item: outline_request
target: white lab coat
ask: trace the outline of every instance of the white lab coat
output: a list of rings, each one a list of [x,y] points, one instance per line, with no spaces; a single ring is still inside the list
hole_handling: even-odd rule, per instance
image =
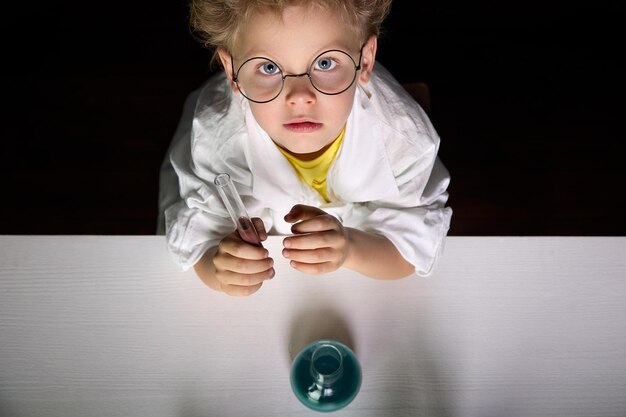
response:
[[[405,259],[415,266],[417,275],[426,276],[430,274],[442,250],[452,214],[451,208],[445,207],[448,197],[449,174],[437,156],[440,139],[425,113],[383,66],[377,63],[371,79],[366,85],[357,87],[354,104],[348,119],[343,142],[327,174],[327,191],[332,203],[326,203],[316,191],[301,181],[289,163],[266,133],[254,119],[246,99],[232,92],[223,73],[216,74],[188,98],[183,115],[162,166],[159,201],[160,215],[158,233],[165,233],[169,253],[183,270],[187,270],[197,262],[206,250],[217,245],[221,239],[235,228],[212,182],[216,175],[223,172],[229,173],[252,217],[261,217],[269,234],[289,234],[291,225],[282,220],[294,204],[300,203],[319,207],[340,219],[343,225],[384,235],[394,244]]]

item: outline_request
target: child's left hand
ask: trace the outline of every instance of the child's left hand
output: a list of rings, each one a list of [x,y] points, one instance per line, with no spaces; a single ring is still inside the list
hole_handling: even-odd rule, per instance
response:
[[[291,229],[294,235],[283,239],[284,248],[282,252],[284,257],[291,260],[290,265],[299,271],[309,274],[322,274],[334,271],[342,266],[347,256],[349,249],[348,233],[339,220],[318,208],[305,205],[295,205],[284,218],[287,223],[295,223]]]

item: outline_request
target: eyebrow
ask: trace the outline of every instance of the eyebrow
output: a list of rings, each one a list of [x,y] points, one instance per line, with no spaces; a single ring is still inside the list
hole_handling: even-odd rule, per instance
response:
[[[339,50],[347,52],[351,51],[351,47],[347,45],[338,43],[327,45],[325,47],[318,49],[318,52],[312,54],[310,59],[313,59],[322,53],[331,50]],[[261,51],[248,54],[242,60],[248,59],[254,57],[262,57],[267,58],[275,62],[279,62],[280,59],[272,57],[274,55],[268,51]],[[361,48],[357,45],[356,49],[357,51]]]

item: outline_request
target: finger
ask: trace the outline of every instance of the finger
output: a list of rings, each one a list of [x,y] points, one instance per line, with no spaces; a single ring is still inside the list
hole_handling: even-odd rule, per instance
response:
[[[326,214],[323,210],[312,206],[297,204],[292,207],[289,213],[285,214],[284,220],[289,223],[294,223],[301,220],[305,220],[317,216],[321,215]]]
[[[226,253],[215,256],[213,262],[217,271],[231,271],[244,274],[252,274],[265,271],[273,267],[274,262],[272,258],[254,259],[247,259],[234,256]]]
[[[238,233],[236,232],[228,236],[219,243],[219,250],[220,254],[228,254],[235,257],[244,259],[257,260],[268,258],[269,254],[268,250],[259,246],[252,245],[242,240]]]
[[[285,258],[301,263],[313,264],[329,262],[334,263],[338,263],[341,258],[341,253],[335,249],[329,248],[318,248],[310,250],[301,250],[285,249],[281,252]]]
[[[258,291],[262,287],[262,283],[252,286],[225,285],[222,286],[223,292],[231,296],[235,296],[242,297],[251,295]]]
[[[307,263],[303,263],[295,261],[291,261],[290,266],[299,271],[311,275],[320,275],[328,273],[337,270],[337,266],[333,264],[328,262],[324,263],[317,263],[311,264]]]
[[[283,247],[289,249],[300,249],[300,250],[321,248],[326,247],[343,247],[343,235],[334,230],[331,231],[326,231],[314,233],[303,234],[299,234],[287,237],[283,239]]]
[[[338,220],[333,216],[325,213],[320,215],[314,216],[304,220],[292,225],[291,230],[294,233],[308,233],[325,231],[332,230],[337,230],[342,227]]]
[[[220,283],[224,285],[247,286],[256,286],[269,279],[273,278],[275,274],[274,268],[269,269],[258,273],[248,274],[237,273],[229,270],[220,271],[216,271],[216,277]]]

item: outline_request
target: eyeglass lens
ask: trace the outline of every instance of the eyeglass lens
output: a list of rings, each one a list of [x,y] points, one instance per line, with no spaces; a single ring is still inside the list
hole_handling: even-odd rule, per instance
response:
[[[254,57],[246,61],[240,66],[236,76],[237,83],[244,96],[253,101],[262,102],[270,101],[278,96],[282,90],[285,78],[292,75],[284,74],[279,65],[269,59],[261,57]],[[313,87],[325,94],[339,94],[351,86],[356,76],[357,67],[352,57],[343,51],[331,50],[321,54],[315,58],[309,68],[308,74]]]

